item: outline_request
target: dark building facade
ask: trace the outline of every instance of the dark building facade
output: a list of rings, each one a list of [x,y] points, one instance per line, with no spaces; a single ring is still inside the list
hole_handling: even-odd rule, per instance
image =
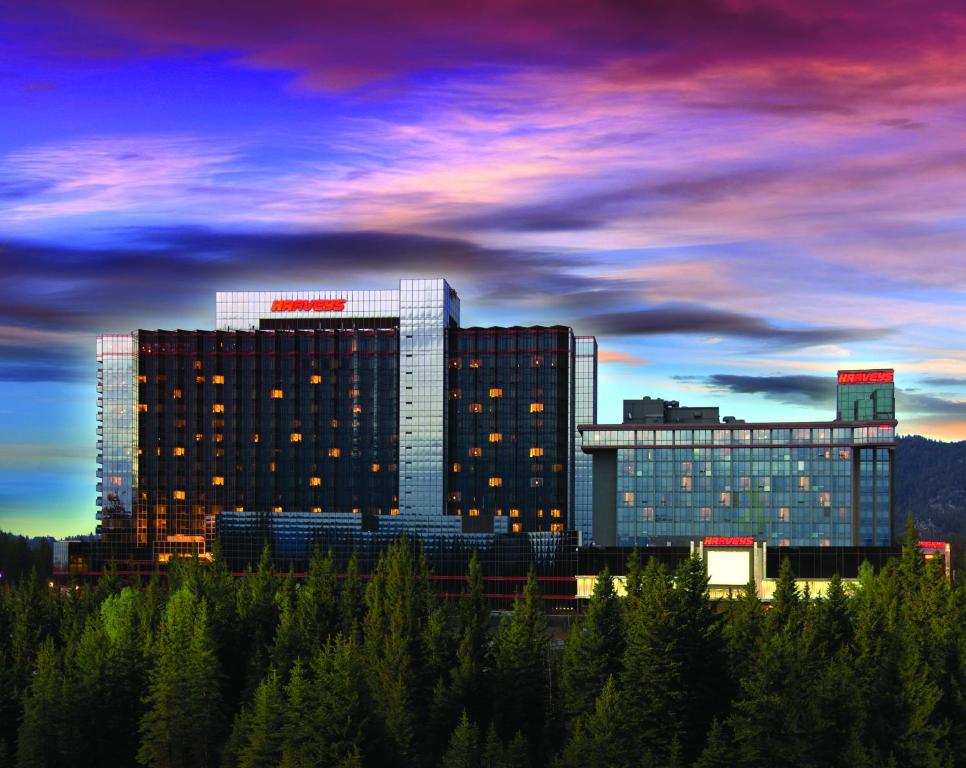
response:
[[[100,535],[106,547],[147,563],[187,554],[207,556],[219,536],[240,563],[268,539],[300,561],[321,541],[359,548],[409,531],[441,551],[463,536],[478,548],[497,535],[530,537],[529,552],[548,552],[561,541],[577,539],[577,492],[589,504],[590,463],[576,469],[577,421],[596,397],[596,343],[592,344],[593,366],[579,367],[592,380],[576,382],[578,339],[568,327],[459,328],[459,296],[442,280],[403,280],[398,291],[267,292],[218,294],[217,331],[149,330],[98,338]]]

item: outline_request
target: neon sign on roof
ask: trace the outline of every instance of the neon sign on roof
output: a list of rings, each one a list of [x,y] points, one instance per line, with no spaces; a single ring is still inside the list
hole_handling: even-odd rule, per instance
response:
[[[920,548],[925,549],[945,549],[947,545],[947,542],[937,541],[920,541],[919,544]]]
[[[754,545],[754,541],[753,537],[733,537],[711,536],[704,537],[704,546],[711,546],[740,547],[750,547]]]
[[[840,371],[838,374],[838,384],[861,384],[894,383],[894,372],[891,370],[871,370],[869,371]]]
[[[271,312],[306,311],[342,311],[345,309],[346,299],[340,298],[338,299],[322,299],[300,300],[277,299],[272,301]]]

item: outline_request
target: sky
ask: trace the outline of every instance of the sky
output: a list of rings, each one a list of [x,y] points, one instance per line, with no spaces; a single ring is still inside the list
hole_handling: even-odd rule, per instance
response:
[[[215,290],[393,287],[401,276],[445,276],[461,295],[463,325],[565,323],[600,340],[599,420],[619,421],[622,399],[649,394],[759,421],[833,418],[837,368],[895,367],[900,433],[966,440],[966,9],[960,1],[643,0],[583,3],[335,0],[330,2],[33,0],[4,6],[0,27],[0,529],[61,536],[93,530],[95,506],[95,334],[147,328],[212,328]]]

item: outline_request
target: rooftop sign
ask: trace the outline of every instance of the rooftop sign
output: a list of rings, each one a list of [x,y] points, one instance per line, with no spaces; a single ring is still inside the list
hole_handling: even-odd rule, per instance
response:
[[[329,311],[342,311],[345,309],[346,299],[341,298],[339,299],[321,299],[299,300],[277,299],[272,301],[271,312],[314,311],[320,312]]]
[[[947,542],[937,541],[920,541],[919,544],[920,548],[925,549],[945,549],[947,545]]]
[[[750,547],[754,545],[754,541],[753,537],[734,537],[706,536],[704,539],[704,546],[744,547]]]
[[[891,370],[870,370],[868,371],[840,371],[838,374],[838,384],[866,384],[893,383],[894,379],[894,372]]]

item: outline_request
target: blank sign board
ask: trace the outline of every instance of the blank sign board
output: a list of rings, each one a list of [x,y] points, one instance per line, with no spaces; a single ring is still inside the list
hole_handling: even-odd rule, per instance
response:
[[[708,550],[707,555],[707,560],[710,585],[735,586],[745,585],[751,578],[751,551],[745,550],[736,551],[718,550]]]

